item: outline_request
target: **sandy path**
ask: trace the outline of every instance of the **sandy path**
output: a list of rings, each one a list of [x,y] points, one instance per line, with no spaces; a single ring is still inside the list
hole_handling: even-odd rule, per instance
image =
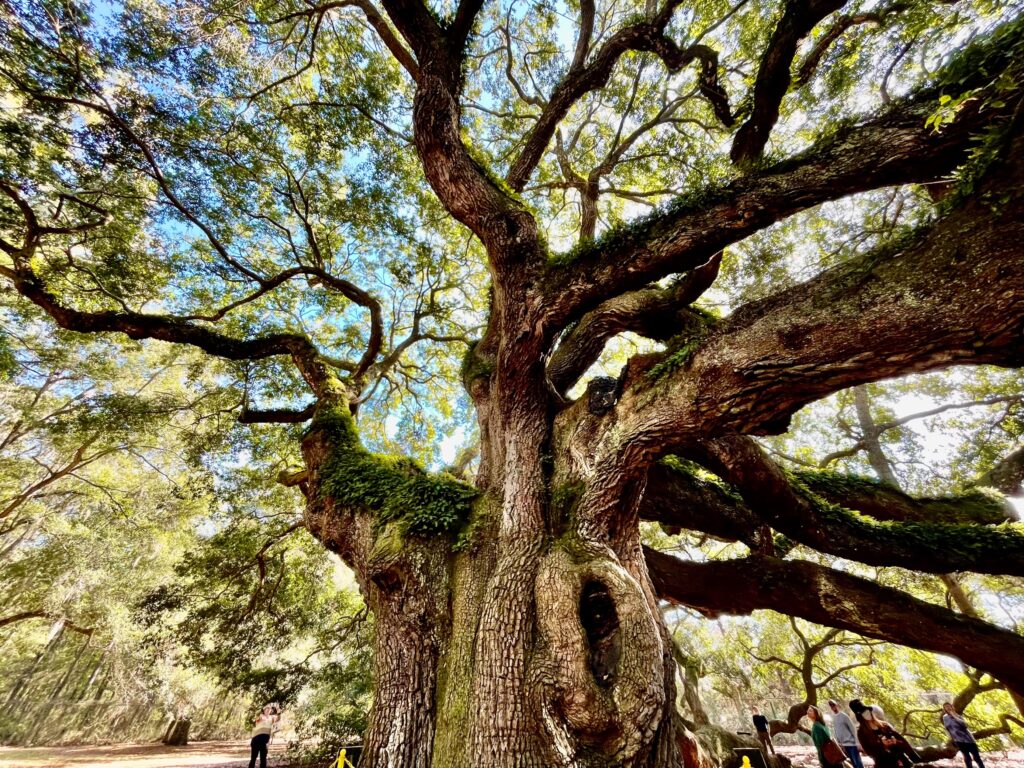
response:
[[[1007,751],[999,750],[982,753],[986,768],[1024,768],[1024,750],[1018,749],[1012,749]],[[820,768],[817,760],[816,753],[813,747],[798,746],[776,746],[777,750],[791,759],[796,767],[803,768]],[[938,768],[964,768],[964,760],[958,756],[956,758],[936,761],[929,764]],[[873,768],[873,761],[869,758],[864,758],[865,768]]]
[[[21,748],[0,747],[0,768],[248,768],[248,741],[219,741],[215,742],[197,742],[183,748],[168,747],[158,744],[139,745],[133,744],[75,747]],[[1024,749],[983,753],[987,768],[1024,768]],[[800,768],[819,768],[813,747],[779,747],[779,751],[792,759]],[[285,765],[283,758],[284,742],[271,745],[269,765],[279,768]],[[941,768],[963,768],[963,760],[958,758],[932,764]],[[872,761],[866,760],[865,765],[870,768]]]
[[[21,748],[0,747],[0,768],[247,768],[250,748],[247,741],[196,742],[185,747],[169,747],[159,744],[121,744],[100,746]],[[271,745],[269,766],[283,766],[284,742]]]

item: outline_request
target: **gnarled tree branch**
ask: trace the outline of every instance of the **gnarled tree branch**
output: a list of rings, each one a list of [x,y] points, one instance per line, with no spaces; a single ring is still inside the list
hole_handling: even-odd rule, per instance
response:
[[[890,642],[956,657],[968,664],[983,669],[1013,687],[1024,685],[1024,636],[960,614],[859,577],[801,560],[788,561],[757,555],[734,560],[694,563],[646,548],[645,558],[657,592],[663,599],[691,607],[711,615],[745,614],[762,608]]]
[[[748,505],[760,519],[791,539],[826,553],[877,566],[899,566],[923,572],[944,573],[955,571],[1024,575],[1024,531],[1002,527],[996,529],[970,524],[874,521],[818,499],[807,490],[793,485],[780,467],[770,460],[751,438],[736,435],[708,441],[700,448],[707,462],[719,474],[737,487]]]
[[[302,423],[311,419],[315,412],[317,404],[313,403],[300,410],[284,408],[272,409],[251,409],[245,406],[240,413],[238,421],[244,424],[267,423]]]
[[[629,331],[655,340],[666,341],[691,324],[692,312],[686,308],[709,288],[717,276],[722,257],[720,253],[667,288],[651,288],[624,294],[608,300],[583,317],[564,337],[548,363],[548,376],[553,386],[562,393],[572,387],[600,355],[608,341],[621,333]]]
[[[977,481],[976,485],[993,487],[1008,495],[1018,496],[1024,493],[1024,448],[1019,448],[1006,456],[987,472]]]
[[[551,323],[561,328],[612,296],[646,286],[671,274],[684,272],[705,263],[712,254],[782,219],[826,201],[891,185],[928,182],[945,177],[964,161],[974,136],[1008,119],[1022,95],[1021,89],[1007,95],[1005,109],[981,109],[981,100],[960,110],[955,119],[938,132],[924,125],[927,118],[938,106],[938,91],[932,90],[904,99],[882,114],[824,139],[803,153],[757,173],[739,178],[728,185],[700,190],[662,211],[613,231],[563,258],[548,274],[545,287],[549,300]],[[1000,61],[1003,69],[1016,65],[1010,58]],[[982,87],[988,79],[973,84]]]
[[[650,52],[658,56],[670,72],[677,72],[695,60],[700,61],[699,90],[711,104],[718,119],[728,127],[733,121],[726,92],[718,80],[718,53],[713,49],[700,43],[683,49],[664,34],[664,30],[680,0],[670,0],[653,20],[625,27],[606,40],[588,64],[583,64],[585,57],[578,46],[573,66],[555,89],[526,140],[523,148],[510,167],[505,179],[514,190],[521,191],[541,158],[558,126],[572,107],[585,95],[606,85],[619,58],[628,51]]]
[[[954,365],[990,363],[1015,366],[1024,364],[1024,199],[1018,180],[1024,164],[1024,139],[1016,138],[1014,147],[976,195],[933,225],[896,244],[875,250],[797,287],[739,309],[676,372],[660,377],[637,377],[636,391],[647,407],[633,409],[630,420],[648,409],[652,417],[636,434],[653,429],[651,437],[665,441],[671,431],[773,433],[783,428],[794,410],[832,392],[876,380]],[[689,411],[681,420],[665,421],[671,407]],[[980,201],[990,194],[1002,198],[1002,205],[991,207]],[[963,284],[986,286],[984,291],[962,291]],[[686,398],[673,407],[676,392]],[[646,393],[657,389],[657,403]]]
[[[746,164],[758,158],[768,141],[771,130],[778,119],[781,102],[788,91],[791,79],[790,72],[798,44],[821,20],[845,4],[847,0],[787,0],[783,13],[760,64],[753,92],[753,107],[750,115],[735,136],[730,154],[732,161],[738,164]]]

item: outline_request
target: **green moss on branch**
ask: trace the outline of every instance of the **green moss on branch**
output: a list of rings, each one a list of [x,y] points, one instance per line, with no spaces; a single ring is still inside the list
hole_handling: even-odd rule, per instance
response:
[[[907,557],[940,564],[944,570],[977,570],[982,567],[983,572],[1024,573],[1024,525],[1007,522],[996,526],[963,523],[880,520],[831,502],[814,492],[808,485],[793,477],[791,481],[795,492],[812,505],[817,524],[829,533],[830,540],[837,544],[845,542],[846,547],[871,548],[898,553],[904,553]],[[977,494],[971,493],[960,499],[961,503],[980,503]]]
[[[402,534],[431,535],[449,533],[461,527],[469,517],[473,503],[478,494],[477,489],[445,473],[428,474],[409,458],[374,454],[366,450],[360,443],[353,419],[343,405],[317,414],[311,428],[327,432],[331,453],[322,471],[320,493],[341,505],[370,510],[381,525],[394,522]]]
[[[686,366],[707,339],[719,321],[715,315],[698,307],[689,307],[685,314],[688,320],[686,327],[669,341],[664,358],[650,369],[646,375],[652,379],[658,379]]]
[[[489,377],[494,371],[494,362],[479,353],[479,340],[471,344],[462,361],[460,374],[464,388],[469,391],[473,381],[479,378]]]
[[[791,481],[830,502],[856,508],[858,503],[867,504],[870,500],[877,499],[877,507],[893,506],[893,515],[873,514],[874,509],[861,509],[860,512],[872,512],[871,518],[896,519],[904,522],[969,523],[987,525],[1003,523],[1007,520],[1006,499],[998,492],[985,488],[973,488],[961,493],[938,497],[912,497],[901,491],[872,478],[822,470],[797,470],[790,473]]]
[[[712,491],[726,503],[736,505],[745,506],[745,502],[738,490],[734,486],[698,464],[674,455],[664,456],[660,461],[662,465],[685,477],[690,484],[696,487]]]

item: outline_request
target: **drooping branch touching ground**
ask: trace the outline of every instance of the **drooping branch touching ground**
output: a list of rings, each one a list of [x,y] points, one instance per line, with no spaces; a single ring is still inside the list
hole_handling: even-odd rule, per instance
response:
[[[769,723],[771,733],[793,733],[807,729],[801,725],[809,705],[818,705],[818,693],[839,677],[854,669],[871,665],[874,661],[874,647],[882,642],[846,636],[843,630],[833,628],[826,631],[818,638],[809,637],[799,626],[794,617],[789,617],[789,623],[793,634],[796,638],[800,652],[799,661],[773,654],[766,656],[759,655],[751,648],[746,649],[747,655],[764,664],[779,664],[791,668],[800,678],[804,691],[804,698],[789,707],[786,720],[773,719]],[[817,661],[819,656],[828,649],[839,646],[850,648],[862,647],[868,650],[867,656],[834,669],[819,679],[817,672]]]
[[[801,560],[784,560],[758,555],[732,560],[695,563],[645,548],[645,556],[657,592],[663,599],[700,610],[710,615],[745,614],[761,609],[769,609],[816,623],[915,648],[953,656],[970,665],[986,671],[1013,687],[1024,684],[1024,636],[962,615],[860,577]]]

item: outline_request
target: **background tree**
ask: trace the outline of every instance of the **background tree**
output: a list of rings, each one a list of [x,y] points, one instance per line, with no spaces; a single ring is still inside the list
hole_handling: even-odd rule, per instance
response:
[[[66,330],[196,347],[243,422],[301,424],[302,466],[282,466],[278,478],[306,495],[303,526],[351,567],[375,619],[374,698],[362,761],[371,766],[669,766],[692,754],[675,722],[675,661],[660,601],[721,615],[767,608],[863,636],[955,656],[1019,691],[1024,687],[1024,637],[826,560],[929,573],[1024,574],[1024,532],[1006,522],[1005,499],[980,490],[919,500],[882,484],[829,474],[787,472],[754,438],[784,432],[803,405],[858,385],[960,365],[1020,366],[1024,356],[1024,290],[1021,101],[1024,34],[1016,5],[903,3],[869,8],[842,2],[560,5],[463,3],[437,8],[407,0],[346,4],[125,3],[106,6],[27,4],[4,8],[1,65],[5,105],[0,274],[19,297]],[[741,543],[724,560],[683,559],[642,546],[640,519]],[[216,544],[257,569],[250,600],[289,580],[254,534],[239,526]],[[743,260],[743,246],[767,229],[762,246],[790,227],[805,234],[798,280],[774,279],[771,258]],[[586,377],[610,341],[629,331],[644,339],[615,380]],[[863,235],[844,253],[812,248],[838,228],[810,208],[847,199],[848,225]],[[480,443],[441,473],[440,435]],[[720,313],[694,304],[718,281],[728,294]],[[918,184],[942,203],[883,192]],[[198,558],[196,572],[215,573],[223,563]]]
[[[237,462],[240,449],[265,472],[279,458],[273,445],[287,436],[264,434],[262,442],[236,439],[249,430],[235,426],[236,395],[204,377],[181,348],[140,349],[97,338],[81,345],[24,320],[9,306],[1,307],[10,366],[0,388],[5,439],[0,456],[0,486],[8,493],[0,581],[6,600],[0,628],[2,696],[11,712],[0,739],[17,744],[164,738],[170,741],[242,735],[252,704],[301,690],[314,699],[325,690],[357,697],[369,686],[365,647],[370,631],[338,634],[338,621],[360,628],[361,604],[322,548],[280,520],[290,506],[293,520],[302,513],[286,489],[250,482],[261,472],[234,470],[229,485],[203,469]],[[360,715],[351,715],[333,728],[338,738],[360,732]],[[301,708],[291,713],[297,725],[316,718]]]

